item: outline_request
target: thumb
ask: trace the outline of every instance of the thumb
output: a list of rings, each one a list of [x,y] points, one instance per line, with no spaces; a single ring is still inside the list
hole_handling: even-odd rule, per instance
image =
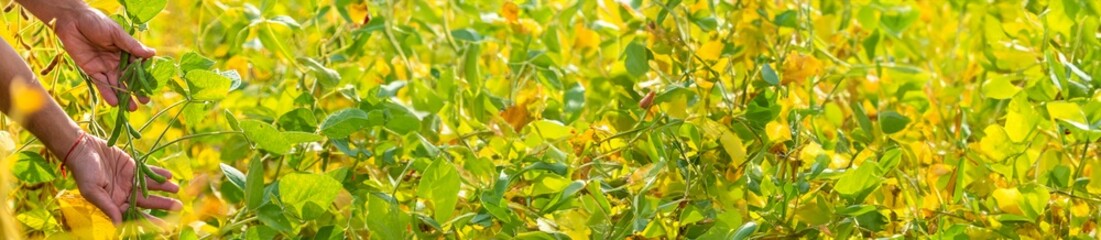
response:
[[[137,57],[144,58],[148,58],[152,57],[157,53],[154,49],[147,47],[143,44],[131,36],[127,34],[123,31],[119,30],[120,31],[116,31],[114,42],[117,47],[124,51],[128,52]]]

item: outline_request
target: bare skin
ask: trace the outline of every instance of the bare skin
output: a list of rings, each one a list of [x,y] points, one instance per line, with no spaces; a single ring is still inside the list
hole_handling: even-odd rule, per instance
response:
[[[129,202],[136,165],[133,158],[117,147],[109,147],[104,140],[83,133],[79,126],[65,113],[36,79],[31,69],[7,42],[0,40],[0,111],[12,115],[13,106],[26,102],[42,101],[44,105],[30,113],[22,113],[21,124],[41,141],[46,148],[59,157],[67,157],[63,162],[71,172],[83,196],[101,210],[117,224],[122,222],[124,213],[131,203],[143,208],[175,211],[183,207],[178,200],[160,196],[138,197],[135,203]],[[21,4],[39,18],[47,22],[56,19],[55,30],[70,55],[82,69],[95,79],[95,84],[106,102],[116,106],[119,100],[115,94],[114,88],[126,88],[117,84],[119,55],[124,50],[142,58],[153,57],[155,51],[142,45],[123,31],[115,22],[78,0],[56,0],[52,1],[18,0]],[[149,190],[176,193],[180,187],[170,181],[159,184],[151,179],[147,179]],[[11,90],[14,84],[27,86],[24,91],[38,92],[33,94],[21,94],[19,98],[13,98]],[[172,174],[164,169],[152,167],[153,171],[170,179]],[[153,222],[164,222],[159,219],[146,215]],[[44,98],[37,100],[27,100],[27,96]],[[136,110],[137,104],[131,104],[131,111]],[[149,99],[137,99],[145,104]]]

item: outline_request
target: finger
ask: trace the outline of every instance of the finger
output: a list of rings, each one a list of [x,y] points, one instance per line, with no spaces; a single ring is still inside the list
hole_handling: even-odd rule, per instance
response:
[[[172,193],[177,193],[179,190],[179,186],[175,183],[171,181],[167,181],[167,180],[163,183],[158,183],[151,179],[147,177],[147,189],[152,190],[165,192]]]
[[[155,50],[151,48],[145,46],[131,36],[127,34],[118,27],[115,35],[115,45],[125,51],[130,53],[135,56],[143,58],[149,58],[155,55]]]
[[[167,179],[172,179],[173,174],[169,171],[160,167],[152,166],[150,164],[149,168],[154,172],[159,175],[164,177]]]
[[[164,183],[158,183],[150,178],[147,177],[148,189],[172,193],[177,193],[179,190],[179,186],[175,183],[171,181],[166,181],[168,180],[172,179],[172,174],[168,170],[158,167],[153,166],[149,166],[152,171],[156,174],[165,177],[166,180]]]
[[[154,180],[152,178],[146,177],[147,183],[147,188],[151,190],[173,193],[177,193],[179,190],[179,186],[175,183],[169,180],[162,183],[158,183]]]
[[[129,99],[130,103],[128,107],[128,111],[132,112],[136,111],[138,107],[138,103],[132,98]]]
[[[179,192],[179,185],[177,185],[171,181],[166,181],[163,183],[156,183],[153,179],[146,176],[146,183],[149,183],[149,189],[156,190],[160,190],[160,192],[175,193]],[[169,172],[163,168],[154,166],[149,166],[150,170],[157,175],[161,175],[166,179],[172,179],[172,172]]]
[[[106,215],[113,221],[116,225],[122,223],[122,214],[117,205],[114,204],[104,189],[92,187],[94,188],[84,188],[80,189],[84,198],[100,209]]]
[[[150,102],[150,98],[147,96],[145,96],[139,95],[137,99],[138,99],[140,103],[144,104],[148,104]]]
[[[109,86],[113,86],[122,90],[127,89],[123,85],[118,82],[119,76],[120,73],[114,70],[109,70],[109,72],[106,76],[107,82]],[[116,90],[112,89],[110,90],[113,92]],[[113,74],[110,72],[114,72]]]
[[[111,106],[117,106],[119,101],[117,96],[114,90],[108,85],[108,81],[106,75],[102,74],[98,74],[94,76],[95,80],[93,82],[96,86],[99,91],[102,98]]]
[[[161,196],[151,195],[147,197],[143,196],[137,196],[137,205],[140,207],[150,209],[159,209],[163,210],[176,211],[182,209],[182,203],[178,200]]]

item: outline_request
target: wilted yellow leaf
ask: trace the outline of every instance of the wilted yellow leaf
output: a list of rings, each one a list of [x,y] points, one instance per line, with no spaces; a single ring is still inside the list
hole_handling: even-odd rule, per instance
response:
[[[822,64],[819,60],[812,56],[799,53],[791,53],[784,62],[783,71],[782,84],[787,84],[793,82],[800,82],[819,73]]]
[[[514,31],[523,34],[528,34],[538,36],[542,34],[543,30],[542,26],[534,20],[530,19],[521,19],[516,23],[511,25]]]
[[[58,195],[57,200],[66,224],[72,231],[77,239],[117,239],[116,228],[111,220],[95,206],[82,197],[79,191],[64,191]]]
[[[574,48],[577,49],[594,48],[598,46],[600,41],[599,35],[595,32],[585,27],[581,24],[575,24],[574,29],[574,33],[575,37],[574,42]]]
[[[368,24],[370,20],[370,15],[368,5],[364,2],[360,2],[362,3],[350,4],[348,6],[348,14],[351,19],[357,23],[363,25]]]
[[[772,121],[767,123],[765,127],[766,133],[770,140],[777,143],[789,140],[791,139],[791,134],[790,130],[787,125],[782,123],[778,121]]]
[[[1022,211],[1019,206],[1020,199],[1021,195],[1019,190],[1016,188],[999,188],[991,194],[998,206],[1003,212],[1017,214],[1022,214]]]
[[[701,58],[708,61],[714,61],[718,60],[721,55],[724,45],[721,41],[709,41],[701,46],[695,53]]]
[[[745,159],[746,152],[741,139],[729,131],[723,131],[723,132],[720,138],[720,142],[727,154],[732,158],[732,162],[740,162]]]
[[[510,22],[516,22],[518,19],[519,9],[517,5],[513,2],[511,1],[507,1],[502,5],[501,10],[501,15]]]

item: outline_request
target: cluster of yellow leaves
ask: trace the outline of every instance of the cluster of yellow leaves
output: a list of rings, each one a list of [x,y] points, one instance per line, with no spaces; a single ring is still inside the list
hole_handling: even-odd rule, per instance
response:
[[[66,225],[72,230],[73,236],[79,239],[112,239],[116,238],[116,228],[112,221],[102,212],[90,202],[83,198],[79,191],[74,190],[72,191],[62,191],[56,198],[58,202]]]
[[[811,77],[818,75],[821,72],[822,64],[818,59],[811,55],[807,55],[793,52],[794,53],[789,54],[784,63],[782,79],[781,84],[800,83]]]

